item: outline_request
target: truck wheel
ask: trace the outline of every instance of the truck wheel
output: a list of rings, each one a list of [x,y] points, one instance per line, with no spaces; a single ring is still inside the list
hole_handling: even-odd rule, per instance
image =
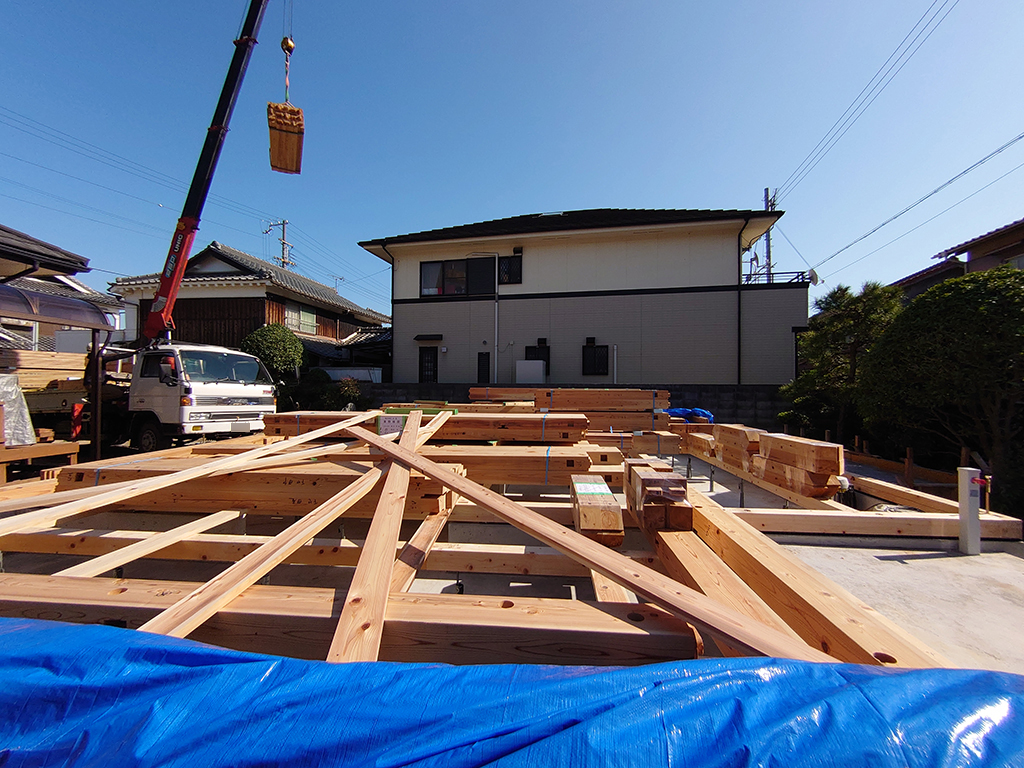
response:
[[[163,450],[170,447],[170,439],[164,435],[160,425],[155,419],[150,418],[140,421],[133,431],[131,443],[132,447],[142,452]]]

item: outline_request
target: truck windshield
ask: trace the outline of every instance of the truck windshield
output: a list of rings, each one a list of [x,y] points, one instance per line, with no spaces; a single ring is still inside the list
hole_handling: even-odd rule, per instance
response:
[[[256,358],[240,354],[201,350],[178,350],[187,379],[194,382],[233,382],[272,385],[273,379],[262,363]]]

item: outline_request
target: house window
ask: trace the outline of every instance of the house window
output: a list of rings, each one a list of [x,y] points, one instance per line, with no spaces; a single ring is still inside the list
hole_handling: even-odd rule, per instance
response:
[[[443,262],[422,262],[420,265],[421,277],[421,283],[420,296],[439,295],[443,293]]]
[[[290,330],[311,334],[315,334],[317,330],[316,313],[314,309],[297,303],[288,301],[285,307],[285,324]]]
[[[608,375],[608,345],[597,345],[588,339],[588,343],[582,347],[582,375]]]
[[[493,295],[495,291],[495,261],[494,257],[467,258],[467,292],[471,295]]]
[[[522,284],[522,253],[517,253],[511,256],[503,256],[499,258],[498,270],[499,272],[499,284]]]
[[[420,262],[420,296],[457,295],[493,295],[495,291],[494,280],[494,257],[489,257],[427,262]]]
[[[462,259],[458,260],[444,261],[444,295],[463,295],[467,293],[467,271],[466,260]]]

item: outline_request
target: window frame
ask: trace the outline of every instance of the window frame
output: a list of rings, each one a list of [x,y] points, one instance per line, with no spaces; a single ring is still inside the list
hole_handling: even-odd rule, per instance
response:
[[[493,296],[496,292],[494,281],[494,256],[487,257],[469,257],[458,259],[435,260],[419,262],[420,273],[419,294],[420,298],[481,296]],[[436,286],[432,281],[429,285],[425,282],[425,272],[439,270]],[[489,274],[491,279],[480,279]],[[456,274],[461,268],[461,276]],[[486,268],[481,268],[485,262]]]
[[[522,254],[515,254],[506,256],[499,256],[498,261],[498,279],[499,285],[515,285],[522,284]]]

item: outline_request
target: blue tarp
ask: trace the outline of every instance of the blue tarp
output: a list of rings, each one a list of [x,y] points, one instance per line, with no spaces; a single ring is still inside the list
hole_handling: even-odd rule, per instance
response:
[[[711,412],[698,408],[670,408],[663,411],[671,416],[676,417],[683,418],[690,422],[695,417],[707,419],[709,423],[714,423],[714,418]]]
[[[699,660],[625,669],[537,666],[467,666],[379,663],[337,665],[236,652],[128,630],[0,618],[0,766],[226,766],[610,766],[915,766],[1024,765],[1024,676],[959,670],[904,670],[759,659]]]

